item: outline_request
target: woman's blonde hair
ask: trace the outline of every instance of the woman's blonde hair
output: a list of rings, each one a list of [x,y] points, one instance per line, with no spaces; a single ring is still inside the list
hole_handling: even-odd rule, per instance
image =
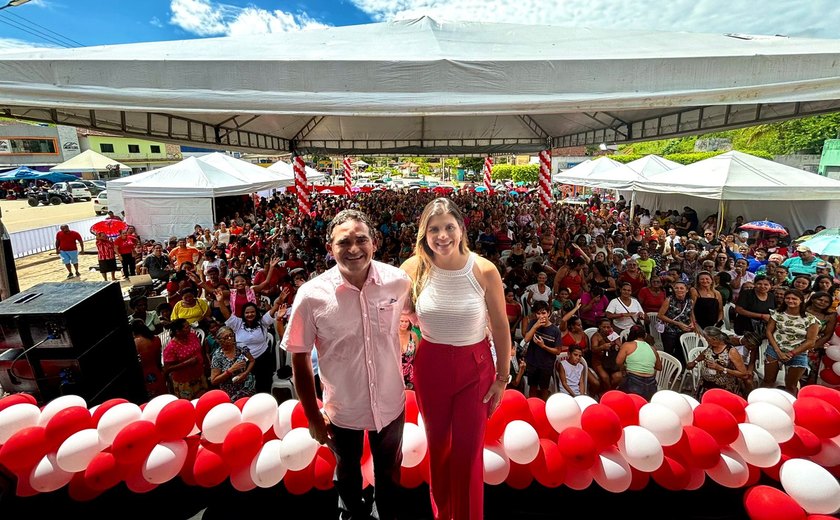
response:
[[[455,203],[446,198],[437,198],[427,204],[422,213],[419,220],[417,236],[414,252],[419,261],[416,270],[412,287],[412,302],[416,304],[417,299],[427,283],[432,264],[433,252],[428,245],[426,239],[428,224],[432,217],[447,214],[452,215],[461,229],[462,235],[459,245],[459,253],[464,254],[469,253],[466,231],[463,214]]]

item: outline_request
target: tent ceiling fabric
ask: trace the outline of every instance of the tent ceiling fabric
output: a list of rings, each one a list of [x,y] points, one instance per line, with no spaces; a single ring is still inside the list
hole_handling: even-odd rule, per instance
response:
[[[7,116],[94,128],[119,134],[244,150],[290,150],[327,153],[473,153],[532,152],[547,147],[626,142],[681,135],[840,110],[840,81],[834,64],[840,59],[840,41],[774,37],[626,31],[468,22],[440,22],[425,17],[421,19],[266,35],[3,53],[0,57],[0,112]]]

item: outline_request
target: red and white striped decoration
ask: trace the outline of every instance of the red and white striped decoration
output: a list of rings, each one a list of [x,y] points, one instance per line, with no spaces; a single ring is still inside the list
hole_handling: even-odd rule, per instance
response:
[[[539,186],[540,208],[540,214],[545,215],[551,205],[551,154],[550,150],[542,150],[539,155],[540,161]]]
[[[349,157],[345,157],[343,162],[344,178],[344,184],[345,190],[348,196],[352,195],[352,190],[351,192],[352,184],[352,165]]]
[[[299,213],[309,215],[310,210],[309,199],[309,195],[305,168],[305,164],[302,156],[296,155],[293,159],[293,166]]]
[[[491,156],[487,156],[484,163],[483,174],[484,186],[487,193],[490,194],[492,191],[492,173],[493,159]]]

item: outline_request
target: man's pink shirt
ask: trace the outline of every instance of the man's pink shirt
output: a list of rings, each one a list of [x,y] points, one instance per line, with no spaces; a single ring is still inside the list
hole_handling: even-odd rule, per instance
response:
[[[292,353],[307,353],[317,349],[319,372],[323,388],[324,408],[331,422],[340,427],[379,431],[399,416],[405,406],[405,391],[398,331],[401,314],[409,294],[410,280],[403,270],[373,260],[362,291],[346,282],[336,266],[301,286],[296,296],[281,347]]]

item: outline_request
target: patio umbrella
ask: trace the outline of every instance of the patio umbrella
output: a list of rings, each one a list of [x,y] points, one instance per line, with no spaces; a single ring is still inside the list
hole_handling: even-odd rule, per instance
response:
[[[840,256],[840,228],[828,228],[815,234],[808,239],[800,243],[800,246],[808,246],[814,253],[818,254],[834,256]]]
[[[756,221],[749,222],[740,226],[739,229],[744,230],[762,231],[770,233],[777,233],[783,235],[789,235],[786,229],[779,224],[766,220]]]
[[[118,236],[121,231],[127,228],[127,224],[123,221],[115,219],[106,219],[92,225],[90,229],[90,233],[96,234],[102,232],[106,234],[107,236],[112,237]]]

